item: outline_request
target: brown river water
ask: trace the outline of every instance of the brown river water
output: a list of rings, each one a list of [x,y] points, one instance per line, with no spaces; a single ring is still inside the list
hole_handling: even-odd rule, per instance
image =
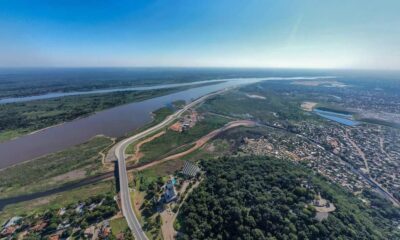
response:
[[[199,87],[195,87],[190,89],[146,100],[140,102],[136,102],[116,107],[96,113],[90,116],[55,126],[27,135],[0,144],[0,169],[45,155],[51,153],[59,151],[75,145],[83,143],[97,135],[105,135],[111,137],[120,137],[148,123],[152,120],[150,113],[177,100],[181,100],[190,101],[212,92],[225,88],[258,81],[255,79],[235,79],[220,83]]]
[[[0,169],[4,168],[48,154],[56,152],[87,141],[97,135],[105,135],[111,137],[121,137],[134,130],[143,126],[151,121],[151,112],[172,103],[173,101],[182,100],[188,102],[210,93],[227,88],[236,87],[241,85],[254,83],[265,80],[292,80],[317,79],[325,77],[267,77],[265,78],[245,78],[227,79],[223,82],[211,85],[195,87],[186,90],[142,101],[128,104],[116,107],[96,113],[90,116],[44,129],[40,131],[20,137],[16,139],[0,143]],[[181,84],[174,84],[175,88]],[[19,102],[18,98],[12,101]],[[183,86],[188,84],[182,84]]]

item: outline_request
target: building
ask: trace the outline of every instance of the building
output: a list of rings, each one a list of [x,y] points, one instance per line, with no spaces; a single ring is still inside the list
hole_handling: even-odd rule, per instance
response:
[[[7,222],[5,222],[7,223],[3,225],[3,228],[6,228],[17,224],[18,222],[22,217],[16,216],[14,217],[13,217]]]
[[[319,221],[321,221],[328,218],[330,212],[332,212],[336,209],[333,203],[331,203],[325,199],[322,198],[319,192],[318,194],[314,200],[312,201],[312,205],[313,205],[316,211],[316,215],[315,218]]]
[[[183,174],[188,176],[190,177],[194,177],[200,172],[200,168],[196,165],[193,163],[186,161],[185,161],[182,171]]]
[[[14,226],[11,226],[4,228],[0,234],[0,237],[7,236],[14,234],[14,232],[15,232],[17,228]]]
[[[182,124],[179,122],[177,122],[175,123],[168,128],[171,130],[177,132],[182,132],[183,130]]]
[[[59,240],[60,238],[61,237],[57,234],[53,235],[52,234],[49,238],[49,240]]]
[[[39,232],[43,230],[48,224],[48,223],[43,220],[39,220],[30,230],[35,232]]]
[[[63,216],[66,212],[66,208],[61,208],[58,212],[58,214],[59,216]]]
[[[168,180],[168,181],[165,186],[165,190],[164,197],[166,203],[170,202],[176,199],[177,196],[176,193],[174,185],[175,183],[175,179],[171,178],[173,179]]]
[[[83,203],[81,203],[76,207],[75,212],[80,214],[83,213],[83,208],[85,204]]]
[[[84,232],[84,236],[87,238],[92,238],[95,232],[95,226],[91,226],[87,228],[86,228]]]

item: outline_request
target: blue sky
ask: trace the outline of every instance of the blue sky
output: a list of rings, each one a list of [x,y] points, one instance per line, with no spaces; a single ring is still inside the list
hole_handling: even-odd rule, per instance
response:
[[[0,0],[0,66],[167,66],[246,67],[343,68],[400,69],[400,0],[338,0],[332,1],[310,0],[165,0],[150,1],[130,0],[109,1],[95,0],[77,1],[73,0],[39,1]]]

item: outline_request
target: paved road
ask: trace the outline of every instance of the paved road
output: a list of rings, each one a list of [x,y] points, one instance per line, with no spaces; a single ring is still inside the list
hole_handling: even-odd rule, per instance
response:
[[[342,156],[333,152],[332,150],[328,150],[328,149],[321,145],[316,141],[304,135],[296,133],[290,131],[285,128],[279,127],[276,126],[263,123],[256,123],[260,126],[281,130],[292,134],[296,134],[296,135],[313,143],[317,146],[326,151],[338,157],[342,163],[348,167],[353,173],[361,177],[382,194],[386,199],[390,201],[396,206],[400,206],[400,201],[395,198],[390,192],[373,179],[371,178],[369,174],[365,174],[355,168]]]
[[[171,115],[167,117],[164,121],[142,132],[128,138],[118,143],[115,148],[115,155],[118,160],[119,181],[120,187],[120,196],[123,215],[124,215],[127,221],[129,227],[133,233],[136,239],[141,240],[148,240],[148,239],[141,227],[140,223],[137,218],[132,207],[130,195],[130,190],[128,184],[128,179],[125,158],[126,160],[125,152],[126,148],[132,143],[147,136],[152,134],[166,126],[182,115],[186,111],[190,108],[200,103],[209,97],[220,93],[226,90],[222,90],[217,92],[206,95],[188,104],[183,108]]]

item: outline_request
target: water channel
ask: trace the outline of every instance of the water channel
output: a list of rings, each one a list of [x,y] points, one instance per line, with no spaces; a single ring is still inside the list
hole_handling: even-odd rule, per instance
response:
[[[204,86],[194,87],[186,90],[138,102],[135,102],[105,110],[84,118],[78,119],[38,131],[6,142],[0,143],[0,169],[45,155],[65,149],[72,146],[86,142],[91,138],[97,135],[105,135],[111,137],[120,137],[148,123],[152,120],[150,113],[177,100],[184,100],[188,102],[207,94],[213,92],[226,88],[234,87],[246,84],[256,83],[262,80],[294,80],[317,79],[325,77],[267,77],[265,78],[245,78],[210,80],[213,81],[220,81],[220,83]],[[187,86],[188,82],[183,84],[168,84],[169,87]],[[112,90],[102,90],[103,92],[122,91],[118,89]],[[155,89],[157,87],[147,88],[141,90]],[[13,102],[22,102],[15,98]],[[90,93],[100,93],[98,90]],[[162,85],[157,88],[164,87],[168,85]],[[192,85],[197,83],[188,83]],[[26,97],[21,98],[26,100]]]

